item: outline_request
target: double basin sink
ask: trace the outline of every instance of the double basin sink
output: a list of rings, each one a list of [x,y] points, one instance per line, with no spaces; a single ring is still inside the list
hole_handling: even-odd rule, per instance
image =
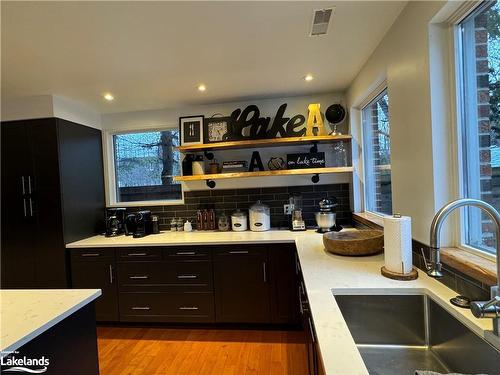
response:
[[[500,375],[500,352],[468,328],[426,295],[345,295],[333,294],[368,370],[371,375],[413,375],[417,370],[424,374],[428,371],[442,373],[479,374]]]

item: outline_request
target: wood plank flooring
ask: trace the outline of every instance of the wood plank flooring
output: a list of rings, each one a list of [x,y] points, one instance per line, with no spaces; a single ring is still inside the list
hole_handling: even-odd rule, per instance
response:
[[[180,375],[244,375],[248,374],[257,375],[263,374],[276,375],[285,374],[302,375],[307,374],[307,355],[302,331],[294,331],[213,329],[110,327],[97,327],[100,371],[101,375],[161,375],[165,374]]]

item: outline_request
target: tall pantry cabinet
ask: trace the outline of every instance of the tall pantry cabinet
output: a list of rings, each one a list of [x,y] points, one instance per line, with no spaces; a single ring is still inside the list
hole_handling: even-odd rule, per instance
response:
[[[2,288],[69,288],[69,259],[66,253],[65,244],[96,234],[103,227],[104,197],[102,146],[101,131],[58,118],[46,118],[5,122],[1,123],[1,242]]]

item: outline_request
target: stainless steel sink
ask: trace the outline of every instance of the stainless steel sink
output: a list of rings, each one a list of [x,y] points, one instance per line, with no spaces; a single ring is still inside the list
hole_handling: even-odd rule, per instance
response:
[[[500,375],[500,352],[483,339],[470,330],[430,298],[423,295],[334,295],[336,300],[368,370],[371,375],[414,375],[416,370],[426,370],[444,373],[456,372],[466,374],[479,374]]]

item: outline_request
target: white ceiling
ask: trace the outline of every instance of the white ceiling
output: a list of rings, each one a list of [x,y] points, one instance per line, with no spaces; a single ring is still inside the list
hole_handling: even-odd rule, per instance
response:
[[[341,91],[347,88],[404,6],[406,2],[390,1],[335,1],[265,2],[257,1],[235,2],[141,2],[9,2],[1,1],[1,42],[2,94],[4,98],[50,94],[72,98],[104,113],[152,109],[224,101]],[[308,37],[313,9],[336,6],[327,36]],[[112,102],[105,102],[101,95],[109,91],[117,98]],[[200,83],[206,84],[208,90],[201,94],[195,88]],[[301,77],[310,72],[316,79],[306,83]]]

